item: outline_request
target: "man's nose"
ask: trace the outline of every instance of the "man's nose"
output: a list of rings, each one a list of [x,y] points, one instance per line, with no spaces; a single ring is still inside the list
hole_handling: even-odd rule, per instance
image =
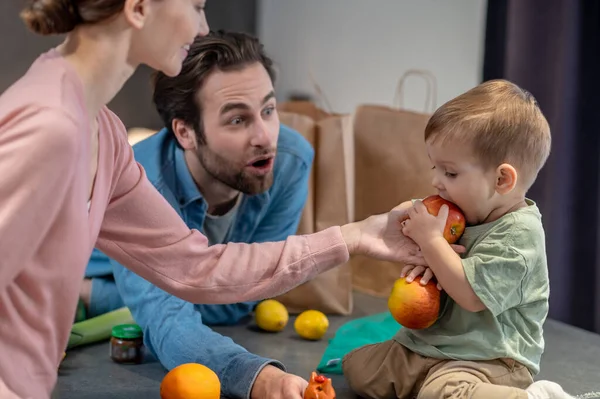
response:
[[[273,146],[273,138],[271,133],[268,127],[264,121],[260,120],[256,125],[253,134],[252,133],[251,145],[257,147],[265,147],[269,148]]]

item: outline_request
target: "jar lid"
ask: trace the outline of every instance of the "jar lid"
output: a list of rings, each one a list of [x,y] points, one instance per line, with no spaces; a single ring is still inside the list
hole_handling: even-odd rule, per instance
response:
[[[140,326],[136,324],[120,324],[122,325],[117,325],[112,328],[112,336],[116,338],[127,339],[133,339],[142,337],[142,330]]]

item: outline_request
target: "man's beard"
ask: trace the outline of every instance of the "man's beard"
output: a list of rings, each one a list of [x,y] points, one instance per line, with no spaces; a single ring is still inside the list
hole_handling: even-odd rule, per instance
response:
[[[214,179],[230,187],[247,195],[253,195],[262,193],[266,191],[272,186],[273,180],[273,169],[268,173],[264,175],[258,175],[247,173],[243,166],[236,165],[235,163],[226,159],[213,151],[206,145],[201,145],[196,152],[199,162],[207,173]],[[273,150],[262,149],[252,154],[252,158],[264,155],[273,154]]]

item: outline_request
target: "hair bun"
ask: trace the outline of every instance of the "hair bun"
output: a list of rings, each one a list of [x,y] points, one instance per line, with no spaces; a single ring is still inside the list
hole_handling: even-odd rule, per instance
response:
[[[33,32],[44,35],[59,34],[70,32],[82,21],[76,9],[75,0],[31,0],[28,6],[21,11],[20,16],[25,23]]]

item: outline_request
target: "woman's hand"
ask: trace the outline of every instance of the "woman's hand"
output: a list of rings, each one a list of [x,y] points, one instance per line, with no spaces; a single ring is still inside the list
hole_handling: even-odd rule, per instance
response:
[[[427,266],[423,257],[418,247],[414,241],[402,233],[402,227],[401,222],[405,218],[407,209],[411,208],[411,202],[409,201],[398,206],[388,213],[372,216],[364,220],[344,225],[341,229],[349,251],[351,255],[359,254],[382,260],[415,265]]]
[[[348,224],[341,227],[343,236],[348,248],[350,255],[360,254],[382,260],[402,263],[415,266],[428,266],[417,244],[402,232],[404,225],[403,221],[407,220],[408,210],[413,210],[412,201],[406,201],[398,206],[388,213],[372,216],[364,220]],[[466,250],[463,245],[450,245],[457,254],[463,254]]]

